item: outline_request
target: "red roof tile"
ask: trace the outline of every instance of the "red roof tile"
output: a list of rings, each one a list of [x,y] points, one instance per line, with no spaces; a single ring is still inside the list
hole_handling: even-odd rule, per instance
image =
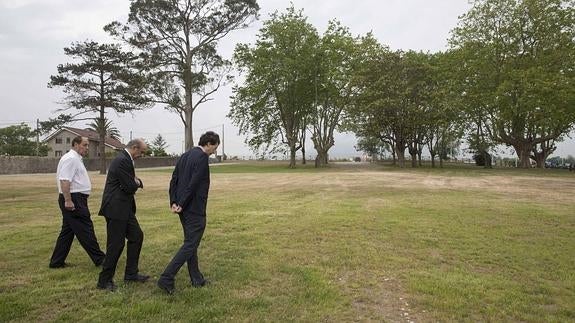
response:
[[[91,129],[82,129],[65,126],[63,127],[44,140],[48,140],[63,130],[69,131],[79,136],[86,137],[91,141],[100,142],[99,134],[95,131]],[[106,137],[105,142],[108,145],[116,149],[121,149],[125,147],[123,143],[116,139],[108,137]]]

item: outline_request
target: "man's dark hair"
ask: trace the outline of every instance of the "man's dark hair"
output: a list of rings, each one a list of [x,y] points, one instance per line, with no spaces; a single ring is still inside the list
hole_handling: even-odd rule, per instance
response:
[[[72,143],[72,147],[76,146],[74,145],[79,145],[81,144],[84,137],[80,136],[77,136],[73,138]]]
[[[208,131],[201,136],[198,143],[199,146],[206,146],[207,144],[218,145],[220,144],[220,139],[218,134],[212,131]]]

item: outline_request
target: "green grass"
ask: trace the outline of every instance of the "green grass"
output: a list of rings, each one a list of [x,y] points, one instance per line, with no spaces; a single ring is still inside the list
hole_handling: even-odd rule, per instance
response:
[[[208,225],[199,252],[201,270],[213,283],[207,288],[195,289],[190,286],[184,267],[177,276],[175,296],[164,295],[155,285],[155,280],[181,244],[182,236],[179,220],[167,210],[167,191],[171,170],[141,170],[146,189],[138,193],[138,218],[145,235],[140,264],[141,271],[153,276],[154,282],[126,285],[121,282],[126,254],[121,258],[116,277],[120,287],[114,294],[95,289],[98,272],[76,241],[67,260],[75,266],[52,271],[47,266],[61,221],[56,202],[54,175],[0,176],[0,268],[4,278],[0,283],[0,321],[295,321],[487,321],[566,322],[575,320],[575,211],[572,197],[575,187],[575,176],[566,172],[549,172],[537,170],[490,170],[456,167],[442,169],[397,169],[381,166],[338,165],[317,170],[311,166],[290,170],[283,163],[253,163],[212,166],[212,187],[209,198]],[[105,177],[92,173],[94,191],[89,200],[100,245],[105,246],[105,221],[96,214]]]

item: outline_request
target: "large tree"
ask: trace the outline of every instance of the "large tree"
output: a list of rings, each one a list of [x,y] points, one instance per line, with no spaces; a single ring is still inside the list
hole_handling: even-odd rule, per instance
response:
[[[476,0],[471,10],[461,18],[459,26],[454,29],[451,44],[460,53],[460,80],[465,86],[464,95],[470,99],[468,106],[472,109],[478,109],[481,117],[485,116],[483,126],[495,142],[511,146],[515,149],[522,167],[530,167],[530,156],[535,146],[560,138],[571,131],[575,122],[575,31],[575,0]]]
[[[428,106],[429,82],[428,72],[422,62],[426,54],[411,52],[392,52],[386,47],[379,44],[369,35],[363,39],[366,54],[354,80],[359,92],[353,111],[350,115],[348,124],[358,137],[365,138],[373,137],[377,138],[393,147],[396,156],[400,167],[405,167],[405,151],[408,147],[412,156],[412,167],[417,165],[416,157],[424,143],[426,112]]]
[[[405,92],[399,93],[402,101],[401,107],[408,113],[409,127],[411,133],[408,139],[408,150],[411,156],[411,163],[412,167],[422,166],[421,156],[423,148],[429,142],[429,136],[434,125],[431,119],[435,114],[437,101],[433,99],[433,94],[438,92],[433,73],[436,72],[432,67],[432,55],[428,53],[411,51],[408,51],[404,53],[400,53],[401,57],[402,75],[400,79],[405,86]]]
[[[37,132],[33,130],[27,125],[22,123],[23,124],[8,126],[9,127],[0,128],[0,155],[19,156],[46,156],[49,148],[46,144],[37,142]]]
[[[290,152],[290,167],[295,167],[296,152],[301,148],[301,138],[305,131],[307,121],[314,103],[314,80],[316,73],[314,54],[318,44],[319,37],[314,27],[308,23],[302,12],[291,7],[283,14],[274,13],[259,32],[255,47],[244,44],[237,45],[234,56],[239,68],[246,73],[244,85],[235,87],[229,116],[235,124],[239,126],[240,132],[249,135],[247,143],[254,149],[274,152],[286,150]]]
[[[122,50],[119,44],[102,44],[92,41],[72,43],[72,47],[64,48],[65,54],[77,62],[62,64],[58,65],[58,74],[50,77],[49,87],[62,87],[66,95],[64,102],[68,107],[59,110],[77,109],[75,114],[63,114],[45,123],[54,126],[79,119],[82,114],[97,114],[96,123],[105,124],[106,114],[109,110],[119,113],[138,110],[147,106],[148,100],[144,92],[144,77],[136,72],[138,59],[131,53]],[[105,144],[106,132],[105,127],[99,127],[99,144],[100,174],[106,174]],[[89,119],[94,119],[92,115]]]
[[[315,53],[316,61],[315,65],[316,73],[314,80],[314,108],[310,120],[310,124],[314,146],[317,152],[315,163],[316,167],[326,165],[329,159],[328,152],[335,143],[334,138],[334,131],[340,126],[346,111],[352,106],[355,92],[355,88],[352,83],[353,74],[357,66],[359,42],[351,36],[349,30],[336,21],[330,21],[327,29],[320,41]]]
[[[442,52],[429,55],[431,86],[429,90],[429,109],[426,114],[427,142],[428,150],[431,157],[432,167],[436,166],[435,159],[439,156],[440,167],[443,167],[443,162],[447,156],[446,151],[453,150],[453,146],[458,144],[463,136],[465,122],[461,106],[461,96],[459,92],[460,87],[457,83],[457,79],[452,77],[452,68],[453,54]]]
[[[140,51],[145,58],[146,67],[149,72],[150,87],[154,102],[164,104],[167,109],[178,113],[185,127],[185,144],[188,149],[193,146],[193,114],[200,104],[205,103],[229,78],[230,62],[222,58],[217,52],[218,41],[233,31],[247,26],[251,19],[256,19],[259,8],[256,0],[132,0],[128,21],[124,24],[115,21],[104,28],[113,35],[119,37]]]

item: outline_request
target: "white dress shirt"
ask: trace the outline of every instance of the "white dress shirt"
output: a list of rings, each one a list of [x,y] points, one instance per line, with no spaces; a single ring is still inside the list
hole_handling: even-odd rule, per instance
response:
[[[129,151],[127,151],[129,150],[125,148],[124,150],[127,152],[130,157],[131,160],[133,165],[135,166],[134,160]]]
[[[91,190],[91,183],[86,169],[82,161],[82,156],[72,149],[62,156],[58,164],[57,171],[57,184],[59,193],[63,194],[60,182],[62,180],[70,181],[70,193],[77,193],[90,194]]]

